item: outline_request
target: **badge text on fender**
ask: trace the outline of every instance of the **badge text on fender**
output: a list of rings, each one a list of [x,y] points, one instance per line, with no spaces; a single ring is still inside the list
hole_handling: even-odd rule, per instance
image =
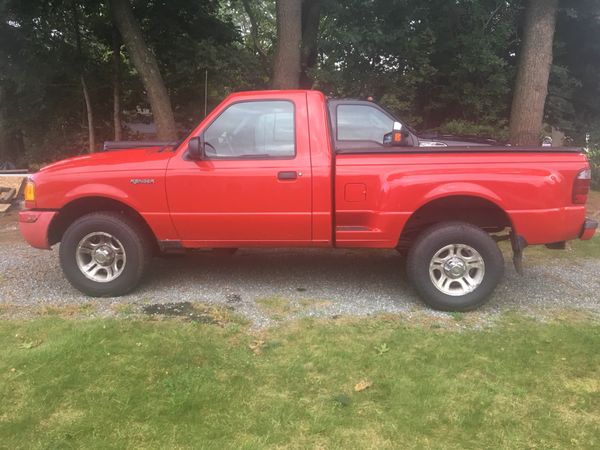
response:
[[[133,178],[135,179],[130,179],[130,183],[135,185],[140,184],[154,184],[155,182],[156,181],[152,178]]]

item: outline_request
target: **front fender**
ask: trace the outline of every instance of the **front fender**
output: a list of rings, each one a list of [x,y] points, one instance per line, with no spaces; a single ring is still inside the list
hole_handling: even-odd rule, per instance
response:
[[[90,183],[76,186],[64,194],[64,201],[61,207],[75,200],[88,197],[101,197],[119,201],[135,209],[137,205],[135,200],[123,190],[113,185],[98,183]]]

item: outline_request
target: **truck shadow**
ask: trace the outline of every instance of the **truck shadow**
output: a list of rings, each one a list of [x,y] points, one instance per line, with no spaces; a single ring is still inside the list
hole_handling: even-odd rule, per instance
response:
[[[260,298],[293,294],[314,298],[334,298],[356,297],[378,299],[392,299],[414,297],[408,286],[405,273],[404,257],[394,250],[375,251],[371,250],[272,249],[243,249],[230,256],[208,253],[154,258],[148,275],[140,288],[148,294],[175,289],[194,288],[200,296],[218,295],[223,296],[237,294],[247,298]]]

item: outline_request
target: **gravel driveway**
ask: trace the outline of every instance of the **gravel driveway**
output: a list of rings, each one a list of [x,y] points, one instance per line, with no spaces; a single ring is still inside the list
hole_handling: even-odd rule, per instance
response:
[[[126,307],[134,312],[149,304],[190,301],[229,307],[251,320],[255,327],[267,326],[277,320],[267,306],[273,303],[283,308],[289,317],[312,316],[366,315],[383,312],[402,313],[409,317],[450,318],[448,314],[432,311],[424,306],[411,289],[404,274],[402,257],[396,251],[328,250],[303,249],[287,250],[241,250],[233,256],[222,256],[210,253],[154,259],[151,270],[139,288],[130,295],[119,298],[92,299],[79,293],[64,278],[58,263],[57,247],[52,252],[30,248],[19,236],[14,223],[5,221],[0,227],[0,305],[4,305],[2,317],[22,317],[34,314],[43,306],[61,307],[90,304],[95,315],[115,315]],[[576,309],[600,317],[600,259],[551,259],[543,266],[539,262],[525,265],[525,275],[521,278],[507,260],[505,277],[488,303],[476,312],[466,315],[479,321],[488,321],[504,311],[515,310],[541,317],[565,309]]]

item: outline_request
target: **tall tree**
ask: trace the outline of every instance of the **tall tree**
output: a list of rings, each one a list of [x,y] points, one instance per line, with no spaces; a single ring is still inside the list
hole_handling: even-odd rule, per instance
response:
[[[120,77],[121,56],[120,52],[121,46],[121,40],[117,29],[113,27],[112,38],[112,52],[113,72],[112,76],[113,92],[113,116],[114,138],[117,142],[122,139],[121,108],[121,75]]]
[[[86,109],[88,132],[88,153],[93,153],[95,150],[95,131],[94,114],[90,94],[86,80],[83,59],[84,61],[81,40],[81,36],[78,6],[77,1],[71,1],[71,8],[76,44],[76,48],[77,54],[76,58],[78,63],[80,74],[80,80],[82,88]]]
[[[525,12],[525,20],[517,74],[514,91],[510,120],[510,140],[513,145],[534,145],[538,144],[543,121],[544,107],[548,90],[548,83],[552,61],[553,40],[555,29],[558,0],[528,0]]]
[[[317,63],[318,47],[318,40],[321,5],[321,0],[304,0],[302,7],[302,36],[301,59],[301,70],[299,82],[302,88],[310,89],[313,85],[314,81],[308,71]]]
[[[600,72],[600,41],[589,37],[600,35],[600,3],[596,0],[562,0],[560,4],[554,41],[553,65],[551,70],[544,114],[544,121],[561,129],[579,145],[584,143],[586,133],[591,133],[594,141],[599,143],[600,131],[600,84],[598,76]]]
[[[272,87],[275,89],[295,89],[299,87],[301,67],[302,18],[302,0],[277,0],[277,45],[273,69]]]
[[[5,89],[3,84],[4,84],[2,79],[0,76],[0,164],[4,161],[5,157],[7,160],[9,157],[8,153],[9,147],[8,137],[7,110],[6,106],[7,104],[4,93]]]
[[[139,24],[133,14],[129,0],[109,0],[114,20],[134,65],[140,75],[148,96],[157,129],[158,139],[173,140],[177,138],[177,130],[169,96],[158,66],[156,58],[145,43]]]

